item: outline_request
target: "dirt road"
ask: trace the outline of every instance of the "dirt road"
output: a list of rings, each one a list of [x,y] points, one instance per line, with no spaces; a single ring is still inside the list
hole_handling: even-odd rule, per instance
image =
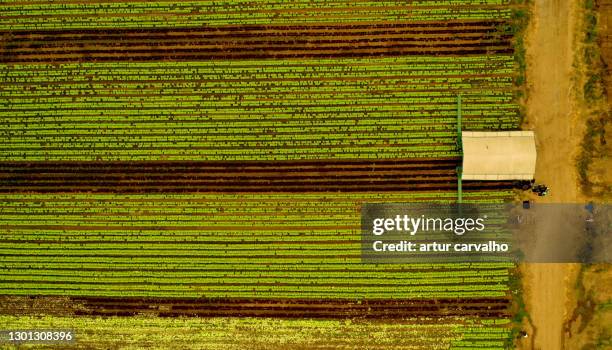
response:
[[[536,176],[537,182],[547,184],[551,189],[551,194],[543,199],[537,199],[542,202],[578,202],[580,195],[574,159],[577,153],[583,132],[583,125],[573,107],[572,88],[572,65],[574,54],[574,34],[575,8],[578,2],[570,0],[536,0],[527,38],[528,81],[529,95],[527,106],[527,119],[524,127],[536,131],[538,154]],[[567,264],[526,264],[521,267],[524,278],[526,304],[536,330],[536,337],[529,342],[525,342],[525,349],[540,350],[561,350],[563,341],[563,325],[566,313],[567,294],[571,289],[571,278],[576,272],[577,267]]]

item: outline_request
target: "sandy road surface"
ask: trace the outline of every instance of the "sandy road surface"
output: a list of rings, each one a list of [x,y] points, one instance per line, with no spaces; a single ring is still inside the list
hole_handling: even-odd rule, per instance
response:
[[[538,153],[536,176],[537,182],[547,184],[551,189],[551,194],[547,197],[538,200],[542,202],[578,202],[580,195],[574,161],[583,130],[583,122],[579,122],[572,105],[572,73],[575,8],[577,0],[536,0],[527,39],[528,78],[529,94],[527,109],[527,118],[525,128],[536,130]],[[567,294],[570,289],[571,276],[577,272],[576,267],[568,264],[530,264],[521,266],[524,276],[525,294],[528,311],[531,316],[536,332],[535,337],[524,344],[526,349],[541,350],[559,350],[563,348],[563,325],[566,313]],[[540,244],[544,244],[550,238],[539,239]]]

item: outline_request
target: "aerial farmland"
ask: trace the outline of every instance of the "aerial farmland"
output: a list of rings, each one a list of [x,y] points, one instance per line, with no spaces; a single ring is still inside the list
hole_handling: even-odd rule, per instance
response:
[[[571,143],[548,144],[540,129],[555,123],[534,120],[534,96],[542,96],[528,55],[535,45],[531,20],[539,14],[540,1],[494,0],[395,1],[331,0],[120,1],[116,0],[1,0],[0,5],[0,346],[9,348],[90,349],[536,349],[563,349],[545,341],[549,331],[540,321],[526,282],[536,271],[513,262],[395,263],[364,263],[362,256],[362,211],[364,204],[409,203],[496,205],[534,201],[563,201],[546,187],[532,187],[535,179],[549,179],[540,167],[514,174],[462,177],[465,169],[462,135],[530,136],[542,164]],[[500,171],[512,159],[496,156]],[[567,171],[577,172],[573,157]]]

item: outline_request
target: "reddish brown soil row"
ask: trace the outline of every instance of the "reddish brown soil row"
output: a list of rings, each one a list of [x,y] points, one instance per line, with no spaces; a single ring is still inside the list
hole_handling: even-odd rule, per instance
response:
[[[154,314],[164,317],[210,317],[214,316],[259,317],[269,316],[293,318],[309,317],[318,318],[395,318],[465,316],[488,317],[494,318],[507,317],[510,313],[511,300],[507,298],[454,298],[399,300],[356,300],[260,299],[255,300],[241,299],[197,299],[153,298],[51,297],[40,296],[34,297],[0,296],[0,314],[23,315],[39,315],[43,314],[62,316],[87,315],[106,316],[120,315],[124,316],[149,315]]]
[[[229,316],[238,317],[275,317],[298,318],[304,317],[323,318],[351,318],[355,317],[372,318],[464,316],[490,317],[494,318],[507,317],[510,313],[510,298],[472,298],[412,300],[365,300],[358,302],[354,300],[299,300],[291,299],[285,300],[197,299],[184,299],[98,298],[73,298],[74,302],[83,306],[76,314],[108,316],[112,315],[129,316],[152,312],[163,317],[175,317],[180,316],[203,317]]]
[[[191,192],[343,192],[422,190],[451,190],[456,188],[456,168],[460,161],[455,158],[434,160],[428,159],[382,160],[275,162],[41,162],[30,163],[12,162],[0,163],[0,193],[31,192],[51,193],[64,192],[95,192],[128,193],[163,192],[174,193]],[[507,181],[466,182],[463,187],[470,189],[512,188],[513,184]]]
[[[323,57],[350,57],[423,54],[432,55],[498,54],[512,52],[511,37],[500,30],[502,22],[467,22],[451,22],[434,25],[428,24],[390,24],[307,26],[233,26],[218,28],[164,29],[145,29],[131,30],[119,29],[44,31],[29,32],[21,31],[0,33],[3,45],[0,51],[0,63],[46,62],[113,61],[240,59]]]

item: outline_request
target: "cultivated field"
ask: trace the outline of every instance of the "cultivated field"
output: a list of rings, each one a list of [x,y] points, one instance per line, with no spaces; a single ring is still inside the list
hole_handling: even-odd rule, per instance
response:
[[[119,318],[102,318],[80,317],[76,320],[63,317],[22,317],[0,316],[0,325],[9,324],[13,326],[62,329],[73,326],[80,335],[78,348],[122,348],[128,338],[132,348],[191,348],[198,343],[198,349],[288,349],[358,349],[362,348],[411,350],[416,349],[440,350],[445,349],[502,349],[509,335],[502,323],[481,322],[463,318],[429,319],[406,319],[396,320],[392,323],[360,320],[323,320],[311,319],[305,320],[234,318],[153,318],[147,317]]]
[[[0,1],[0,328],[75,328],[78,348],[121,348],[125,347],[347,349],[503,349],[512,342],[513,295],[512,264],[361,264],[360,205],[375,202],[455,202],[461,152],[457,144],[458,113],[466,130],[516,130],[520,124],[521,63],[514,49],[524,7],[510,0],[383,1],[305,0],[213,1]],[[512,200],[512,182],[465,182],[465,202],[498,203]]]
[[[112,161],[173,160],[192,161],[334,159],[373,159],[458,156],[456,143],[457,95],[461,94],[465,129],[510,129],[519,126],[518,107],[514,101],[513,69],[514,61],[512,55],[478,56],[462,57],[404,56],[399,57],[286,60],[236,60],[195,62],[92,63],[4,65],[0,72],[3,94],[0,112],[4,124],[2,161]]]

